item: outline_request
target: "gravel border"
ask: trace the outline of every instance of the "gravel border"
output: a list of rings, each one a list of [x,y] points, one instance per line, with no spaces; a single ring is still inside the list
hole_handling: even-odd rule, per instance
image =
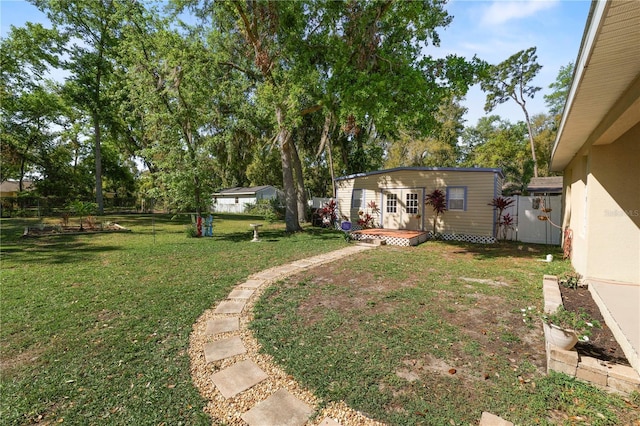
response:
[[[306,422],[307,426],[318,426],[328,417],[343,426],[376,426],[384,424],[368,418],[363,414],[348,407],[344,402],[330,403],[319,412],[319,406],[322,401],[301,385],[274,362],[271,356],[260,353],[261,346],[247,327],[253,319],[253,307],[266,288],[283,278],[358,251],[352,245],[350,247],[312,258],[310,266],[293,270],[289,264],[263,271],[248,278],[249,280],[272,274],[277,277],[265,281],[250,297],[239,316],[239,330],[215,335],[205,335],[207,321],[222,317],[234,317],[239,315],[214,313],[215,306],[205,311],[197,320],[190,335],[188,352],[190,359],[190,370],[193,382],[203,397],[209,401],[203,410],[212,417],[212,424],[247,425],[240,416],[278,390],[283,388],[302,401],[314,408],[314,415]],[[229,399],[225,399],[215,386],[211,378],[213,374],[229,367],[242,360],[252,360],[268,375],[267,379]],[[246,353],[218,361],[207,363],[204,354],[204,346],[208,343],[226,338],[239,335],[246,349]],[[324,261],[316,260],[322,257],[327,257]],[[235,288],[242,288],[242,283]],[[300,260],[294,263],[300,265]]]

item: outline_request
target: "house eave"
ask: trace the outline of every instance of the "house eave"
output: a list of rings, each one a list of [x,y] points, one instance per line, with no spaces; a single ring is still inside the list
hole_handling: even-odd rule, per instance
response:
[[[640,55],[634,54],[640,44],[640,1],[593,1],[578,57],[570,90],[552,152],[550,171],[562,171],[582,150],[591,146],[611,143],[640,121]]]

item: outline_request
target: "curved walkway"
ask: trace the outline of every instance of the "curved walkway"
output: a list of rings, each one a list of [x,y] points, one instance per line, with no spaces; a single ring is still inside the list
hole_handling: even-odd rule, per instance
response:
[[[261,426],[285,425],[289,426],[316,425],[326,426],[381,425],[342,403],[331,403],[316,414],[321,401],[275,364],[270,356],[259,353],[260,346],[247,327],[253,317],[252,307],[261,293],[271,284],[293,274],[372,248],[367,245],[352,245],[342,249],[272,268],[253,275],[245,282],[236,286],[227,297],[211,309],[205,311],[195,324],[190,338],[189,351],[192,378],[200,392],[209,402],[204,410],[213,417],[214,424]]]

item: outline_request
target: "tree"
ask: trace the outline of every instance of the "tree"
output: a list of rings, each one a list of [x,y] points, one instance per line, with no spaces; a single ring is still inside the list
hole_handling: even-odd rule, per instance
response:
[[[549,85],[549,88],[553,90],[550,94],[544,96],[545,103],[549,111],[548,113],[553,117],[557,123],[559,123],[568,95],[573,77],[574,69],[575,67],[573,62],[571,62],[567,65],[562,67],[561,66],[555,81]]]
[[[542,67],[537,62],[536,47],[532,47],[518,52],[499,64],[489,67],[486,77],[481,82],[481,88],[486,94],[485,112],[492,112],[497,105],[513,100],[520,106],[525,116],[525,122],[527,126],[532,160],[533,160],[533,175],[538,178],[538,170],[534,136],[529,115],[526,106],[526,98],[533,98],[541,88],[530,84]]]
[[[495,115],[479,119],[477,126],[466,128],[462,138],[462,148],[464,155],[461,165],[467,167],[493,167],[502,169],[505,176],[506,191],[522,192],[526,190],[527,185],[533,173],[533,165],[530,156],[527,152],[526,127],[524,121],[513,124]]]
[[[20,192],[23,188],[22,181],[28,173],[36,173],[36,166],[41,162],[39,156],[44,146],[51,143],[56,136],[52,129],[55,124],[61,124],[60,117],[65,109],[57,86],[47,75],[48,68],[59,66],[59,55],[64,39],[57,31],[45,28],[40,24],[27,23],[23,28],[12,27],[7,37],[0,41],[0,134],[2,167],[0,167],[1,179],[13,178],[18,179]]]
[[[75,42],[68,48],[69,59],[66,63],[66,67],[71,73],[69,80],[74,83],[74,103],[78,106],[82,106],[92,120],[95,167],[95,193],[98,214],[103,214],[104,209],[102,189],[102,168],[101,147],[103,128],[111,111],[111,100],[106,97],[105,93],[112,71],[112,60],[117,46],[119,25],[122,17],[117,3],[113,0],[32,0],[35,5],[46,14],[53,24],[64,33],[76,40],[82,40],[82,44]]]
[[[401,130],[398,138],[392,141],[387,149],[387,157],[385,163],[385,167],[389,168],[403,166],[452,167],[457,165],[461,153],[458,141],[464,131],[463,118],[466,108],[462,107],[457,100],[451,98],[446,100],[440,107],[437,116],[437,125],[432,131],[430,136],[420,137],[418,133]]]
[[[235,53],[226,64],[229,68],[243,71],[256,85],[252,95],[259,110],[268,111],[272,118],[274,139],[278,145],[281,156],[286,207],[285,220],[288,232],[300,230],[298,209],[304,192],[304,183],[301,178],[302,157],[295,139],[296,130],[305,116],[322,111],[326,125],[318,140],[321,147],[336,148],[339,144],[344,167],[352,170],[381,165],[383,142],[393,137],[398,127],[429,129],[435,122],[432,116],[443,98],[453,92],[464,92],[475,76],[476,66],[454,56],[436,60],[423,54],[427,44],[438,45],[439,39],[435,29],[448,24],[451,20],[440,2],[346,1],[342,2],[310,0],[303,2],[251,1],[215,2],[206,8],[193,1],[180,2],[195,7],[199,15],[209,19],[212,35]],[[380,161],[371,161],[371,154],[379,155]],[[340,130],[340,139],[330,129]],[[329,162],[333,164],[333,155],[329,155]]]

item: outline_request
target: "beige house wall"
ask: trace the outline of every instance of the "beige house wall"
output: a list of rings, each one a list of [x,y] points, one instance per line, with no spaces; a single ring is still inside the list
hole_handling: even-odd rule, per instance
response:
[[[594,145],[577,155],[565,170],[565,192],[564,225],[573,231],[572,254],[572,263],[577,272],[589,279],[616,281],[631,283],[640,283],[640,193],[637,189],[640,178],[640,125],[636,125],[613,143],[604,145]]]
[[[436,231],[450,234],[492,236],[494,231],[494,209],[488,205],[495,196],[501,194],[501,179],[496,177],[496,173],[487,171],[449,170],[423,170],[403,169],[384,173],[365,175],[337,181],[337,196],[340,214],[354,223],[358,221],[358,208],[351,209],[351,197],[354,189],[364,189],[365,205],[374,200],[381,211],[376,221],[378,225],[384,220],[385,210],[383,191],[393,190],[421,190],[420,194],[426,194],[438,188],[446,192],[447,187],[466,187],[466,199],[467,207],[465,211],[447,211],[439,218]],[[432,229],[434,215],[432,209],[424,204],[422,195],[420,201],[420,229],[428,231]],[[371,212],[365,207],[364,211]]]

